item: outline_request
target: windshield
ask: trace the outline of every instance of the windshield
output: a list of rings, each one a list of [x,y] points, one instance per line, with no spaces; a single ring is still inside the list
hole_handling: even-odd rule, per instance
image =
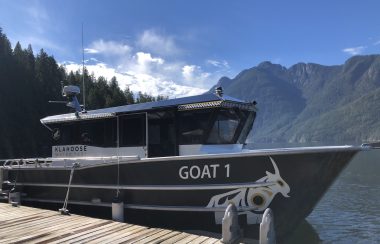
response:
[[[185,144],[203,144],[204,142],[205,131],[207,130],[209,123],[210,118],[212,114],[213,110],[198,110],[194,111],[190,111],[182,112],[180,114],[179,124],[180,144],[184,145]]]
[[[231,144],[235,142],[234,138],[235,138],[236,131],[239,125],[241,120],[240,119],[234,110],[221,110],[218,114],[210,132],[207,142],[209,144]]]

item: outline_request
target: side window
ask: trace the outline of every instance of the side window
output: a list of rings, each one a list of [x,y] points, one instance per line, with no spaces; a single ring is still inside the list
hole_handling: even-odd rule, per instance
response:
[[[77,130],[77,126],[78,127],[76,123],[63,123],[61,124],[56,124],[52,126],[53,130],[52,133],[53,145],[71,145],[76,143],[75,134]]]
[[[105,121],[103,120],[96,120],[94,121],[84,121],[80,123],[79,129],[76,136],[77,139],[75,143],[78,144],[88,145],[95,146],[103,146],[104,144],[104,139],[105,135],[104,130]]]
[[[119,125],[120,127],[120,145],[121,147],[144,146],[146,145],[146,123],[145,114],[141,115],[128,115],[120,117]]]
[[[93,120],[83,121],[71,123],[65,123],[55,126],[52,133],[53,141],[54,145],[72,145],[76,144],[93,146],[100,147],[116,147],[116,140],[117,136],[116,129],[116,118],[108,119]]]

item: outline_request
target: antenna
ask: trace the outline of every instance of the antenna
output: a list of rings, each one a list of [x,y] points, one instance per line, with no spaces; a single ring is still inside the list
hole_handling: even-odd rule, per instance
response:
[[[83,21],[82,23],[82,77],[83,93],[83,110],[86,111],[86,103],[85,96],[86,92],[85,88],[85,84],[84,75],[85,77],[84,68],[84,53],[83,36]]]

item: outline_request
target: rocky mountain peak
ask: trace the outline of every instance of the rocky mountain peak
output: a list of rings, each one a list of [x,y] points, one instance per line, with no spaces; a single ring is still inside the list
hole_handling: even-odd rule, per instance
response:
[[[256,100],[260,104],[253,134],[250,140],[256,142],[279,142],[283,143],[296,142],[327,144],[335,143],[340,144],[359,143],[367,138],[376,138],[380,141],[380,120],[374,118],[379,118],[380,110],[378,103],[380,103],[380,55],[369,55],[367,56],[357,56],[349,59],[342,65],[327,66],[313,63],[298,63],[287,69],[283,66],[266,61],[261,63],[257,66],[243,71],[233,79],[224,77],[218,82],[223,86],[225,94],[248,100]]]
[[[269,61],[266,61],[262,62],[255,68],[265,70],[269,70],[273,72],[282,72],[286,71],[286,67],[283,66],[279,64],[274,64]]]

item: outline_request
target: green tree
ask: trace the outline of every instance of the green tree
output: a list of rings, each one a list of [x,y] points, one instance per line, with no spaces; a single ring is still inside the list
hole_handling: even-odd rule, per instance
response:
[[[135,102],[135,100],[133,92],[131,92],[129,87],[128,85],[124,91],[124,95],[126,99],[126,103],[129,104],[134,104]]]
[[[109,101],[110,102],[106,103],[106,107],[117,106],[125,105],[127,104],[127,100],[124,94],[120,88],[117,79],[116,81],[116,77],[113,77],[110,82],[109,89],[109,94],[110,96]]]

